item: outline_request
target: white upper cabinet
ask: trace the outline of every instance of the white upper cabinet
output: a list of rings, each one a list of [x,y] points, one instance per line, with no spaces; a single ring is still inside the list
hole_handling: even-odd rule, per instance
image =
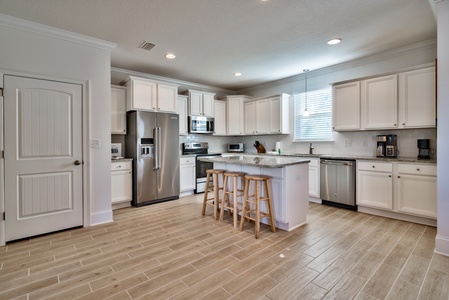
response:
[[[248,102],[244,103],[244,131],[246,135],[252,135],[256,133],[256,103],[257,102],[253,101],[252,102]]]
[[[187,100],[188,97],[183,95],[178,95],[177,112],[179,116],[179,134],[182,135],[188,135],[188,128],[187,111],[188,107]]]
[[[127,90],[127,105],[126,107],[127,111],[134,110],[158,111],[163,112],[176,112],[177,100],[177,92],[178,86],[172,84],[153,81],[148,79],[129,76],[129,79],[126,84]]]
[[[215,94],[201,91],[189,90],[189,114],[195,116],[199,116],[214,117],[214,100]]]
[[[414,128],[435,127],[436,112],[435,81],[435,67],[431,67],[398,74],[399,76],[399,128]]]
[[[281,95],[272,97],[267,100],[268,102],[269,128],[269,134],[289,134],[289,107],[290,95],[286,94]]]
[[[251,100],[251,97],[242,95],[235,95],[226,97],[227,107],[227,134],[234,136],[240,135],[244,135],[244,105],[245,101]]]
[[[358,81],[338,85],[334,85],[332,89],[333,95],[332,102],[333,108],[332,106],[333,118],[332,120],[333,124],[333,130],[339,131],[350,130],[360,130],[360,82]]]
[[[215,132],[214,135],[219,135],[223,136],[226,135],[226,103],[225,101],[215,100],[214,103],[214,128]]]
[[[111,89],[111,134],[126,134],[126,88],[119,86],[112,86]]]
[[[268,101],[267,99],[264,99],[256,101],[256,133],[259,134],[267,134],[269,131],[270,123]]]
[[[174,85],[162,83],[158,83],[157,86],[157,111],[166,112],[176,112],[177,110],[177,106],[178,86]]]
[[[398,101],[397,74],[384,76],[361,81],[361,113],[363,128],[361,129],[394,129],[398,127]]]
[[[244,104],[245,118],[244,116],[245,130],[245,134],[249,135],[260,134],[268,134],[270,125],[269,124],[268,103],[268,99],[259,99],[261,100],[247,102]]]

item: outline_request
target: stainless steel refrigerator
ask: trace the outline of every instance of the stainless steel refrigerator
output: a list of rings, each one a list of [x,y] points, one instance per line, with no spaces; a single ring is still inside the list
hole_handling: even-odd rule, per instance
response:
[[[178,199],[180,186],[179,177],[179,119],[177,114],[159,113],[139,111],[131,111],[127,113],[127,134],[125,140],[126,152],[126,156],[133,159],[133,198],[132,205],[139,206],[170,200]]]

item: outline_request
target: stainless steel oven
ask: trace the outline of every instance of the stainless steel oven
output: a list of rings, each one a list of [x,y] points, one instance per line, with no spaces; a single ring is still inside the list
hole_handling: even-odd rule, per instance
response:
[[[196,177],[196,186],[194,192],[196,194],[205,192],[206,179],[207,173],[206,175],[206,170],[213,169],[213,163],[211,162],[202,161],[198,160],[199,157],[204,158],[221,156],[221,154],[217,153],[212,154],[208,153],[208,143],[184,143],[182,149],[183,155],[196,155],[195,163],[196,173],[195,171]]]

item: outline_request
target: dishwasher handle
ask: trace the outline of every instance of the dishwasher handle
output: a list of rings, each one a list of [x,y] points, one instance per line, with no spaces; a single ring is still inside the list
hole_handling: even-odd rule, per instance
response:
[[[355,162],[354,161],[340,160],[325,160],[321,159],[320,162],[321,164],[328,165],[340,165],[349,166],[353,166]]]

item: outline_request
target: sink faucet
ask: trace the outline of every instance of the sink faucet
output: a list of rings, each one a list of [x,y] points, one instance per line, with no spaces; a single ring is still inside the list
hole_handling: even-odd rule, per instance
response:
[[[313,146],[311,142],[309,145],[309,154],[313,154],[314,147]]]

